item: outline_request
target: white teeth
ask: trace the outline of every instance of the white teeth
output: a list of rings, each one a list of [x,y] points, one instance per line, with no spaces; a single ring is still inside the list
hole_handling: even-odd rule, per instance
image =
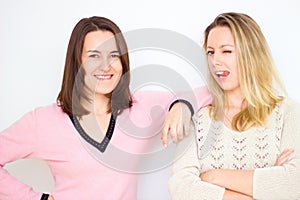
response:
[[[96,75],[96,78],[101,79],[110,79],[111,77],[111,75]]]
[[[222,75],[224,73],[220,71],[219,71],[214,74],[218,75]]]

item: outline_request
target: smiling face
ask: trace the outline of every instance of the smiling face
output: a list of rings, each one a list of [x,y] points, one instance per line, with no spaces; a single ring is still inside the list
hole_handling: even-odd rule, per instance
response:
[[[210,31],[208,36],[207,41],[206,51],[208,59],[208,63],[211,74],[219,85],[224,91],[232,91],[240,89],[240,85],[238,71],[238,66],[234,39],[231,31],[228,27],[224,26],[217,26]]]
[[[92,94],[110,96],[112,92],[116,87],[122,75],[122,66],[120,58],[120,54],[118,50],[114,36],[114,34],[109,31],[104,31],[100,30],[98,31],[89,32],[85,37],[82,53],[82,65],[85,71],[85,84],[88,89]]]

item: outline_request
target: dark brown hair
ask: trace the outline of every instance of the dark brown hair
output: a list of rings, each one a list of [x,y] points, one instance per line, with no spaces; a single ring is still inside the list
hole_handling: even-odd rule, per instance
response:
[[[123,110],[132,106],[132,101],[129,88],[130,76],[129,58],[128,53],[127,45],[123,35],[119,27],[115,23],[108,19],[103,17],[93,16],[93,17],[81,19],[76,25],[73,30],[69,42],[65,62],[63,79],[61,89],[57,98],[57,102],[64,112],[71,116],[74,115],[80,116],[90,113],[80,103],[81,98],[84,98],[88,100],[86,95],[84,92],[84,70],[80,70],[82,63],[81,57],[85,38],[86,35],[90,32],[101,30],[109,31],[114,34],[118,50],[120,54],[120,58],[122,66],[122,76],[118,84],[112,93],[111,98],[111,109],[110,111],[119,113]]]

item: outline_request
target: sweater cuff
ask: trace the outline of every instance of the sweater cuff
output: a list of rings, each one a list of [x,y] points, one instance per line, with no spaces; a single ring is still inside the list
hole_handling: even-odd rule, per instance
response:
[[[41,199],[42,200],[48,200],[49,194],[47,194],[43,193]]]
[[[184,103],[189,109],[191,113],[191,117],[192,116],[194,115],[194,111],[193,107],[189,101],[182,99],[178,99],[173,102],[171,104],[169,108],[169,112],[171,109],[174,105],[174,104],[179,103]]]
[[[279,166],[274,166],[276,167],[264,168],[259,168],[254,170],[253,181],[253,198],[256,199],[283,199],[279,197],[282,196],[286,196],[284,189],[282,186],[288,186],[289,183],[287,181],[286,174],[282,171],[284,171],[283,167]]]

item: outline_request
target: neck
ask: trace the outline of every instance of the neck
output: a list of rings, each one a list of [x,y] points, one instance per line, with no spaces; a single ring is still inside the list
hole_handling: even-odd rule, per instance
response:
[[[233,91],[225,91],[225,107],[228,108],[237,108],[241,109],[244,98],[244,97],[241,91],[240,90],[237,90]]]
[[[108,114],[111,108],[111,104],[110,95],[96,94],[94,94],[94,95],[91,102],[86,101],[88,100],[82,99],[82,103],[85,108],[90,112],[96,115],[96,116],[99,115],[99,116]]]

